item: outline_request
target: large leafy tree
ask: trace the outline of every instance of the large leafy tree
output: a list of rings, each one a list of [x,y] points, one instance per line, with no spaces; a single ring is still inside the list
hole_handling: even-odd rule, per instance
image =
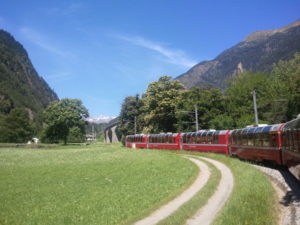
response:
[[[46,124],[44,131],[46,138],[51,142],[56,142],[62,139],[66,145],[67,143],[69,134],[71,129],[74,130],[75,127],[79,128],[79,130],[83,133],[85,132],[85,128],[86,122],[84,119],[88,117],[88,111],[82,104],[81,100],[75,99],[61,99],[63,100],[52,102],[44,112],[44,117]],[[78,134],[78,128],[77,131]]]
[[[144,130],[146,132],[176,132],[176,125],[177,121],[176,116],[176,105],[180,97],[180,92],[184,86],[179,81],[175,80],[171,80],[171,76],[161,76],[158,81],[150,83],[145,94],[143,99],[144,105],[143,109],[145,113],[144,119],[146,127]]]
[[[130,134],[134,134],[135,128],[135,122],[136,124],[136,131],[137,133],[141,133],[143,129],[144,124],[142,108],[143,104],[143,100],[141,99],[140,99],[139,95],[135,95],[137,96],[129,96],[125,98],[121,108],[121,111],[119,117],[119,121],[120,123],[117,129],[117,132],[120,137],[124,139],[125,136]]]
[[[199,129],[205,129],[216,128],[215,123],[210,123],[214,118],[219,115],[224,114],[224,98],[222,94],[221,90],[210,86],[206,87],[201,87],[203,88],[194,87],[190,90],[182,92],[176,108],[176,115],[178,120],[177,125],[179,131],[195,131],[195,112],[197,107],[198,115],[198,119]],[[221,129],[221,124],[217,128]]]
[[[257,105],[259,121],[261,123],[268,123],[269,121],[268,114],[270,107],[272,104],[272,99],[270,98],[271,92],[269,87],[271,82],[271,78],[267,75],[262,73],[256,73],[254,74],[246,72],[236,76],[231,79],[230,84],[226,92],[226,97],[225,108],[228,115],[232,117],[235,121],[234,128],[238,128],[255,123],[254,115],[253,102],[253,97],[251,92],[255,90],[257,99]]]
[[[270,115],[269,115],[271,122],[285,122],[294,118],[300,113],[300,53],[296,53],[294,58],[288,61],[280,61],[274,68],[272,72],[272,82],[270,83],[271,93],[270,97],[273,101],[271,107]]]

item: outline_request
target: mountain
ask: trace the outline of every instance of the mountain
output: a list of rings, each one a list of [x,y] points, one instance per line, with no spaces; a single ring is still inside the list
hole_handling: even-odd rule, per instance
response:
[[[233,76],[241,71],[258,72],[258,71],[265,72],[269,72],[272,68],[272,66],[280,60],[287,60],[292,58],[296,52],[300,52],[300,19],[287,26],[272,30],[258,31],[251,34],[244,40],[231,48],[226,50],[211,61],[203,61],[193,67],[185,73],[175,78],[184,84],[186,88],[190,88],[193,86],[201,86],[212,85],[223,89],[226,88],[226,81]]]
[[[31,62],[26,51],[21,44],[14,39],[9,33],[3,30],[0,30],[0,114],[7,114],[14,108],[25,108],[29,113],[30,118],[38,124],[42,124],[42,112],[48,105],[51,101],[58,100],[56,93],[51,89],[42,77],[38,75]]]

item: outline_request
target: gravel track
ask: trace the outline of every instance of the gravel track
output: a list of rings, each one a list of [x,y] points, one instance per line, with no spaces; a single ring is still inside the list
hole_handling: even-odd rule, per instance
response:
[[[198,175],[196,179],[192,185],[176,198],[160,208],[147,217],[141,220],[136,222],[135,225],[151,225],[155,224],[164,219],[170,215],[174,212],[182,205],[191,199],[196,193],[202,189],[207,182],[210,176],[210,171],[207,165],[204,163],[188,156],[184,157],[190,160],[197,165],[200,170]]]
[[[256,165],[252,165],[259,169],[270,177],[271,180],[279,197],[278,206],[281,211],[279,221],[279,225],[300,225],[300,182],[293,177],[286,169],[278,168],[272,168]]]
[[[233,189],[234,183],[234,178],[232,174],[230,169],[222,163],[218,161],[204,157],[196,157],[209,162],[213,164],[221,173],[221,179],[219,184],[213,196],[209,199],[207,204],[198,211],[192,218],[188,220],[186,224],[191,225],[208,225],[212,223],[218,213],[222,208],[228,199]]]
[[[199,157],[183,156],[193,162],[199,167],[200,171],[198,176],[192,185],[187,189],[180,195],[159,209],[154,212],[149,216],[135,223],[135,225],[151,225],[156,224],[160,221],[166,218],[173,213],[182,205],[188,201],[198,192],[202,189],[207,182],[210,175],[210,171],[206,164],[198,159],[207,161],[217,167],[218,170],[220,170],[222,176],[219,184],[215,192],[206,205],[200,209],[198,211],[193,217],[187,220],[187,225],[194,225],[198,224],[205,225],[209,225],[214,219],[229,197],[232,191],[234,183],[233,175],[228,167],[218,161],[203,157],[197,156]]]

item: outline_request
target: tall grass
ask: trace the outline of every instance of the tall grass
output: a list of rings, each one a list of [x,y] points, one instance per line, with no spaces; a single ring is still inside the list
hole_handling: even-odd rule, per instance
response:
[[[129,150],[113,145],[98,144],[84,147],[76,146],[63,147],[58,149],[0,149],[0,224],[44,224],[122,224],[129,223],[136,219],[144,216],[178,194],[191,183],[199,171],[193,163],[174,154],[165,151]]]

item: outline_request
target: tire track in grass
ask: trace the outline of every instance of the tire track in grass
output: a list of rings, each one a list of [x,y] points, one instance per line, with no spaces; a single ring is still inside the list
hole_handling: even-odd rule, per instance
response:
[[[159,222],[158,225],[180,225],[185,224],[186,220],[190,218],[202,207],[206,204],[207,204],[208,200],[214,193],[221,179],[221,172],[214,166],[210,163],[206,161],[206,163],[211,171],[211,175],[208,181],[204,187],[190,200],[186,203],[184,204],[176,211],[171,215],[165,219]]]
[[[204,157],[197,156],[197,158],[208,161],[218,168],[220,171],[222,176],[219,184],[213,196],[209,199],[207,204],[198,211],[192,218],[188,219],[186,224],[191,225],[197,225],[199,224],[204,225],[208,225],[212,223],[218,213],[224,205],[228,199],[233,189],[234,184],[234,180],[233,175],[230,169],[222,163],[218,161]]]
[[[208,180],[210,176],[210,172],[209,169],[206,164],[196,159],[192,158],[189,156],[183,156],[186,158],[190,160],[196,164],[199,167],[200,171],[196,179],[192,185],[181,194],[177,197],[165,205],[164,205],[160,208],[147,217],[143,219],[136,222],[135,225],[149,225],[156,224],[160,221],[164,219],[173,213],[182,205],[188,201],[200,190],[204,187]]]

